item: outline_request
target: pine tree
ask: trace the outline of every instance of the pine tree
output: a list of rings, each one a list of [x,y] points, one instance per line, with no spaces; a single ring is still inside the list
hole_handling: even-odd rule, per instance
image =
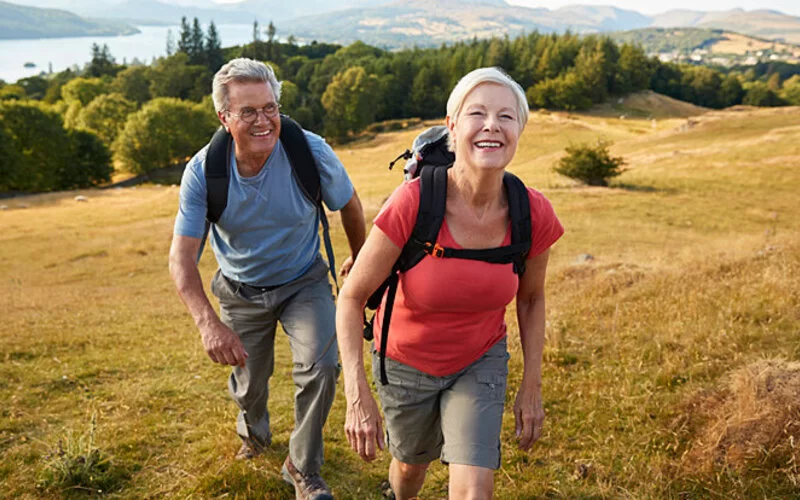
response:
[[[184,53],[188,55],[190,53],[191,41],[191,30],[186,17],[182,17],[181,22],[181,30],[178,42],[178,52]]]
[[[190,41],[190,49],[188,53],[190,57],[190,64],[197,65],[204,64],[205,55],[204,46],[204,35],[200,24],[198,18],[195,17],[192,25]]]
[[[175,41],[174,36],[171,29],[168,29],[167,35],[166,46],[166,55],[169,56],[173,55],[177,50]]]
[[[221,44],[216,27],[213,21],[211,21],[208,28],[206,39],[205,52],[206,62],[210,70],[215,74],[224,63],[224,55],[222,51]]]

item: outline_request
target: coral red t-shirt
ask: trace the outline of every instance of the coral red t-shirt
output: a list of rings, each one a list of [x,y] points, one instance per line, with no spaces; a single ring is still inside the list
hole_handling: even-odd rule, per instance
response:
[[[505,308],[515,298],[519,283],[512,264],[493,264],[479,261],[450,258],[439,259],[426,256],[414,267],[401,275],[392,313],[386,356],[434,376],[443,376],[456,373],[478,359],[506,335]],[[409,239],[416,221],[420,198],[420,182],[416,179],[398,186],[373,222],[401,249]],[[560,238],[564,230],[550,203],[541,193],[528,188],[532,221],[532,243],[529,259],[541,254]],[[443,247],[461,248],[453,239],[445,218],[436,241]],[[374,321],[375,346],[380,346],[385,296]],[[509,223],[503,246],[511,243],[511,224]]]

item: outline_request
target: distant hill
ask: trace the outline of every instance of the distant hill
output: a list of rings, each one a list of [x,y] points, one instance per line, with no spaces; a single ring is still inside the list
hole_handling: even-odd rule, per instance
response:
[[[289,21],[284,29],[303,39],[314,39],[344,43],[360,40],[372,44],[391,47],[417,45],[426,46],[466,39],[507,35],[512,36],[536,30],[543,32],[563,32],[569,30],[580,33],[634,29],[648,25],[650,19],[636,12],[613,7],[569,6],[552,11],[544,8],[529,8],[509,5],[501,0],[477,0],[469,1],[447,0],[400,0],[390,4],[368,8],[351,9],[325,14],[302,17]]]
[[[47,38],[94,35],[109,36],[134,34],[140,31],[136,28],[118,21],[113,21],[83,18],[64,10],[29,7],[0,1],[0,39],[16,39]]]
[[[645,28],[631,31],[612,33],[611,38],[620,43],[632,43],[641,45],[647,53],[674,53],[689,54],[695,51],[705,51],[712,56],[717,55],[748,56],[767,51],[771,54],[784,54],[789,58],[800,58],[800,45],[785,43],[758,37],[754,37],[720,29],[694,28]]]
[[[507,35],[511,36],[533,31],[562,33],[568,30],[578,33],[625,31],[653,27],[695,27],[708,30],[717,29],[731,31],[764,38],[782,38],[790,42],[800,42],[800,18],[773,11],[760,10],[748,12],[739,9],[717,12],[675,10],[651,17],[629,10],[608,6],[570,5],[553,10],[509,5],[502,0],[397,0],[392,3],[365,8],[344,10],[293,19],[279,26],[279,33],[289,32],[303,39],[314,39],[343,43],[359,40],[375,45],[391,47],[416,45],[427,46],[467,39]]]
[[[734,9],[729,11],[711,12],[704,12],[684,10],[673,10],[654,16],[652,27],[696,27],[721,29],[774,40],[779,39],[787,42],[800,44],[800,17],[792,16],[773,10],[762,10],[746,11],[742,9]]]

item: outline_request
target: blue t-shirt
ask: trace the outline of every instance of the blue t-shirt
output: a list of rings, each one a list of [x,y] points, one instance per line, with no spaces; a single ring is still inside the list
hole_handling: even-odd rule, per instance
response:
[[[286,153],[279,140],[261,171],[255,177],[241,177],[238,172],[234,152],[231,152],[231,170],[227,205],[218,223],[212,225],[209,238],[222,273],[229,278],[252,285],[267,286],[284,284],[304,274],[311,266],[319,254],[319,218],[317,207],[305,197],[296,181]],[[179,207],[173,234],[197,238],[202,238],[207,210],[207,191],[204,168],[208,145],[188,162],[182,177]],[[352,197],[354,188],[341,162],[327,143],[318,135],[304,131],[319,170],[323,201],[330,211],[340,210]]]

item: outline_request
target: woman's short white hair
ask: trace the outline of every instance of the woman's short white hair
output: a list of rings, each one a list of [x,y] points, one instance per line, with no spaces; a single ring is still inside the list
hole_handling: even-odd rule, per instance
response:
[[[229,82],[262,82],[269,85],[277,102],[280,100],[281,84],[277,79],[273,70],[270,66],[262,62],[247,58],[236,58],[223,65],[214,77],[212,87],[212,97],[216,112],[226,111],[229,105],[228,86]]]
[[[497,67],[487,67],[473,70],[460,79],[452,91],[447,102],[447,115],[453,123],[457,121],[459,113],[468,94],[478,86],[484,83],[493,83],[501,85],[509,89],[514,96],[517,104],[517,119],[522,132],[529,118],[529,109],[525,94],[521,86],[504,71]],[[453,140],[452,135],[448,139],[448,144],[451,150],[453,149]]]

